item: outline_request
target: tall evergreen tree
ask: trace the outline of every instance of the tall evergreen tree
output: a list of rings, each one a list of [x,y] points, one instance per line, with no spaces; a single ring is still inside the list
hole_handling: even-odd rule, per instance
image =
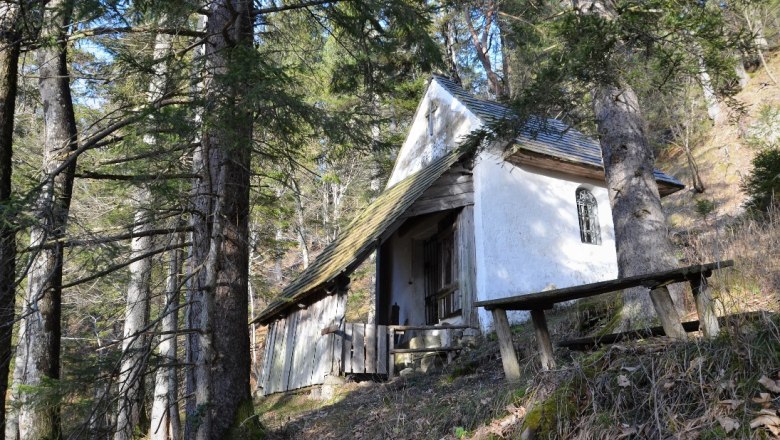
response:
[[[52,0],[44,4],[41,37],[45,43],[38,51],[39,91],[43,105],[44,138],[42,172],[44,182],[34,208],[35,222],[31,227],[31,243],[39,247],[27,273],[27,289],[19,334],[14,375],[14,385],[20,400],[18,423],[20,438],[25,439],[57,438],[61,436],[59,403],[38,400],[39,395],[56,396],[56,383],[60,376],[61,298],[63,258],[62,238],[65,234],[72,192],[75,161],[70,160],[69,153],[75,150],[77,139],[76,124],[70,89],[67,55],[67,37],[73,6],[69,0]]]
[[[14,207],[12,203],[13,142],[18,66],[21,43],[21,14],[19,3],[5,2],[0,5],[0,396],[5,396],[7,391],[9,368],[12,356],[11,341],[14,313],[16,277],[15,269],[16,253],[16,232]],[[4,429],[6,418],[6,407],[3,400],[0,410],[0,439],[4,439]]]

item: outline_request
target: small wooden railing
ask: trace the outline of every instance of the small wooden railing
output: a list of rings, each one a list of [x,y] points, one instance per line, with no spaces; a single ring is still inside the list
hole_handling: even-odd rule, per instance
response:
[[[511,333],[506,314],[506,310],[530,310],[543,370],[555,368],[553,351],[544,311],[561,302],[594,296],[640,286],[650,289],[652,295],[660,288],[669,284],[688,281],[691,286],[699,319],[699,326],[706,337],[715,337],[719,331],[719,325],[707,279],[711,276],[714,270],[733,266],[733,260],[702,264],[676,269],[553,290],[539,292],[499,299],[475,302],[475,306],[484,308],[492,312],[505,374],[507,380],[518,380],[520,376],[520,369],[511,338]],[[658,310],[657,298],[653,298],[664,331],[667,336],[684,336],[685,332],[675,310],[669,308]]]
[[[448,353],[448,362],[452,360],[453,353],[462,349],[462,347],[453,344],[454,339],[452,333],[453,330],[465,330],[473,327],[461,325],[431,325],[419,326],[397,325],[388,326],[389,336],[389,350],[390,368],[388,371],[388,379],[392,379],[394,375],[395,357],[396,354],[414,353]],[[408,331],[419,331],[423,332],[436,331],[443,331],[446,335],[445,340],[447,341],[445,346],[424,348],[395,348],[395,337]]]

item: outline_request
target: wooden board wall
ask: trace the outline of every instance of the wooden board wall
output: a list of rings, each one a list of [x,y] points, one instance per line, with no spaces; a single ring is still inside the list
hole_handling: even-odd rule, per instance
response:
[[[335,324],[343,326],[343,320],[346,303],[346,293],[327,296],[306,308],[298,310],[270,324],[266,349],[266,355],[259,381],[264,395],[296,389],[323,383],[326,375],[330,374],[336,364],[335,371],[341,371],[341,347],[339,347],[337,361],[334,351],[337,338],[333,334],[321,335],[321,329]]]
[[[442,211],[459,207],[473,205],[473,180],[471,171],[459,166],[454,166],[429,187],[404,214],[403,218],[407,218],[429,213]]]
[[[459,288],[461,291],[461,303],[463,320],[463,324],[477,328],[479,327],[478,316],[474,307],[476,288],[476,259],[475,240],[474,217],[474,210],[473,206],[465,206],[458,216],[456,234],[456,247],[458,250],[458,272]]]

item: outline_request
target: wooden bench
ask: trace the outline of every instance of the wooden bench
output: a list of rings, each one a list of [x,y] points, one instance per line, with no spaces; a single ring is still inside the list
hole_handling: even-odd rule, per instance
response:
[[[555,304],[576,299],[590,297],[634,287],[644,287],[651,290],[651,295],[658,289],[669,284],[687,281],[691,285],[701,329],[706,337],[715,337],[719,331],[719,325],[707,280],[714,270],[733,266],[733,260],[697,265],[671,270],[582,285],[491,300],[474,302],[477,307],[482,307],[492,312],[505,374],[508,380],[518,380],[520,376],[520,368],[511,339],[511,333],[506,313],[507,310],[521,310],[530,311],[535,334],[539,347],[542,366],[544,370],[555,368],[552,346],[544,312],[545,309],[551,309]],[[658,314],[666,335],[674,335],[684,331],[676,313],[662,310]]]

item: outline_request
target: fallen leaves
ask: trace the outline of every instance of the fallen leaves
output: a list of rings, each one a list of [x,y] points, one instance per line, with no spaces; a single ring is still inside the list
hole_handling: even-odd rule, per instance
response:
[[[718,403],[725,405],[726,405],[732,410],[734,410],[744,403],[744,400],[738,399],[725,399],[727,400],[722,400]]]
[[[763,427],[770,431],[773,435],[777,436],[780,435],[780,417],[778,417],[776,411],[767,409],[760,410],[759,416],[750,421],[750,427],[753,429]]]
[[[736,420],[732,418],[724,416],[721,416],[716,419],[720,425],[727,434],[738,429],[740,427],[740,423]]]
[[[623,388],[627,387],[631,385],[631,381],[629,380],[627,376],[620,374],[622,375],[618,375],[617,379],[617,383],[619,387]]]
[[[771,379],[765,375],[761,375],[763,376],[758,380],[758,383],[764,386],[768,390],[774,393],[780,393],[780,381]]]
[[[765,405],[769,404],[771,401],[771,395],[768,393],[759,393],[759,397],[753,397],[751,400],[755,403]]]

